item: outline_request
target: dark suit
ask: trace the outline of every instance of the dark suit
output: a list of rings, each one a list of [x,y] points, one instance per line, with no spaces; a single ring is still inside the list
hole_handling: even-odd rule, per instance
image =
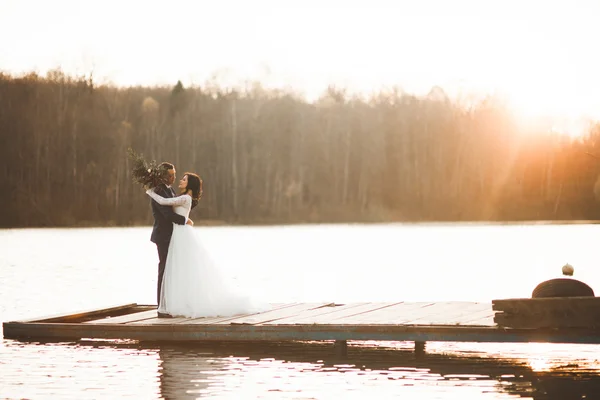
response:
[[[153,229],[151,237],[151,241],[156,244],[159,257],[157,291],[157,305],[160,300],[160,294],[167,256],[173,228],[173,223],[184,225],[186,222],[186,218],[174,212],[172,206],[162,206],[152,199],[151,204],[154,221]],[[159,185],[154,191],[162,197],[170,198],[174,197],[175,193],[172,188],[168,188],[166,185]]]

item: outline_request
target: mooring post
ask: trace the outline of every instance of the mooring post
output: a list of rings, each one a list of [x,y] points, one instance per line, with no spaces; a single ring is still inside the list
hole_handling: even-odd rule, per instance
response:
[[[415,355],[417,356],[421,356],[425,355],[425,341],[415,341],[414,344],[415,348],[414,346]]]
[[[334,347],[336,355],[336,356],[341,357],[346,357],[347,353],[347,341],[345,340],[335,340]]]

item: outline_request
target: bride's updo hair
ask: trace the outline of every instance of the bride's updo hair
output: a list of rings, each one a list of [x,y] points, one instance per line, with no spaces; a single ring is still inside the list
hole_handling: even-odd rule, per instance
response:
[[[187,176],[187,181],[188,179],[186,190],[192,190],[192,210],[198,203],[198,202],[202,196],[202,179],[196,174],[190,172],[186,172],[183,176]]]

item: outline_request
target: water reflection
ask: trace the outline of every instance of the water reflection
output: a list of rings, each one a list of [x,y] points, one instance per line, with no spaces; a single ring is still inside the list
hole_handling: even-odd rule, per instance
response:
[[[351,393],[370,395],[373,390],[381,391],[384,396],[414,394],[418,388],[425,399],[441,393],[460,395],[460,391],[497,394],[544,400],[594,398],[600,394],[600,376],[597,371],[582,372],[563,367],[539,372],[534,371],[526,360],[481,357],[467,354],[428,354],[418,358],[411,350],[351,346],[346,357],[341,358],[334,353],[331,343],[260,343],[226,343],[159,346],[158,352],[161,363],[160,390],[163,398],[192,398],[217,394],[234,398],[244,394],[251,397],[258,394],[277,393],[276,398],[308,397],[312,395],[345,396]]]
[[[209,352],[194,348],[177,346],[163,347],[158,348],[159,363],[160,393],[164,398],[171,399],[197,398],[212,392],[220,392],[223,388],[219,385],[218,373],[225,372],[230,361],[216,357]]]
[[[58,397],[63,398],[144,398],[187,399],[203,397],[238,398],[339,398],[396,397],[422,399],[479,399],[484,394],[496,399],[523,398],[546,400],[595,399],[600,395],[600,371],[591,364],[584,365],[573,359],[547,359],[543,370],[533,368],[530,359],[519,356],[510,358],[483,352],[453,351],[440,352],[432,343],[433,351],[419,357],[414,354],[409,343],[389,343],[390,348],[369,343],[352,343],[346,357],[337,356],[332,343],[311,342],[303,343],[228,342],[197,344],[169,344],[103,341],[87,341],[67,343],[23,343],[6,340],[3,352],[11,357],[0,360],[0,380],[3,396],[10,398]],[[20,386],[14,376],[28,383]]]
[[[0,399],[37,399],[42,398],[83,399],[140,398],[148,399],[157,398],[158,388],[158,355],[155,349],[141,348],[137,345],[100,342],[79,343],[75,342],[35,342],[23,343],[4,339],[0,364]]]
[[[524,382],[514,382],[509,385],[502,387],[505,392],[516,395],[522,396],[527,395],[536,400],[562,400],[585,399],[596,399],[600,398],[600,377],[596,374],[580,373],[574,372],[562,373],[558,371],[551,372],[535,373],[531,375],[526,375],[522,378]]]

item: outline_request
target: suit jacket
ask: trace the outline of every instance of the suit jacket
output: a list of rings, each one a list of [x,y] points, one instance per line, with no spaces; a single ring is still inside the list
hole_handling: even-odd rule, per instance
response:
[[[184,225],[187,219],[183,216],[175,213],[172,206],[162,206],[152,199],[151,204],[154,221],[153,230],[151,236],[151,241],[155,243],[166,243],[170,241],[173,229],[173,223]],[[173,190],[162,183],[154,189],[156,193],[163,197],[172,198],[175,194]]]

